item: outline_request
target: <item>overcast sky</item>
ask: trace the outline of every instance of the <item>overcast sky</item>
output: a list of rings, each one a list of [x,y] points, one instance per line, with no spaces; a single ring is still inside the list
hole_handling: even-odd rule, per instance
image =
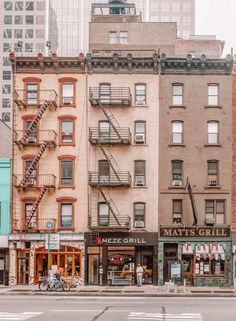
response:
[[[236,54],[236,0],[196,0],[196,34],[215,34],[217,37],[217,39],[223,40],[227,43],[225,45],[224,55],[231,52],[229,51],[232,46],[234,49],[234,54]]]

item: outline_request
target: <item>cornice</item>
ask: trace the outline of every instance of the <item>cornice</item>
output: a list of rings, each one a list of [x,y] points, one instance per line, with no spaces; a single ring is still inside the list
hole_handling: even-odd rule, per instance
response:
[[[57,74],[61,73],[65,74],[80,73],[87,73],[92,74],[96,73],[127,74],[137,74],[141,73],[152,74],[187,74],[198,75],[209,74],[229,75],[232,73],[233,63],[233,59],[231,55],[227,55],[226,58],[207,58],[204,54],[199,58],[193,58],[191,54],[189,54],[185,57],[168,57],[164,54],[159,55],[156,53],[149,57],[133,57],[131,53],[121,57],[116,53],[109,57],[96,57],[89,53],[85,57],[82,53],[77,57],[58,57],[55,53],[50,57],[44,57],[41,53],[36,57],[15,57],[14,53],[10,53],[10,58],[13,69],[16,73],[43,74]]]

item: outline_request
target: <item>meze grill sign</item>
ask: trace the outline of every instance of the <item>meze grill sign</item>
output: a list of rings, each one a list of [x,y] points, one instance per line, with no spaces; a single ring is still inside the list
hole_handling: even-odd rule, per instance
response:
[[[185,237],[230,237],[230,229],[228,228],[202,228],[198,227],[200,228],[161,228],[160,231],[160,237],[180,237],[178,238]]]

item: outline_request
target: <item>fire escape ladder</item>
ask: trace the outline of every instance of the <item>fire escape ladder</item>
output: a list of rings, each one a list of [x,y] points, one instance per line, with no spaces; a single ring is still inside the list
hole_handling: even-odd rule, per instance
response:
[[[111,111],[108,112],[102,105],[99,101],[99,105],[105,116],[109,122],[109,123],[119,139],[122,141],[122,138],[117,128],[120,128],[120,126],[114,115],[113,115]]]
[[[26,143],[27,138],[29,137],[31,132],[35,129],[39,121],[42,117],[42,116],[46,110],[48,108],[49,104],[48,102],[45,102],[40,108],[38,112],[35,116],[33,120],[27,129],[27,130],[20,141],[22,144]]]
[[[32,173],[35,169],[40,159],[48,144],[47,140],[46,142],[45,140],[44,142],[41,146],[37,154],[33,160],[30,166],[25,174],[23,179],[22,180],[20,184],[21,187],[25,187],[24,186],[27,182]]]
[[[121,225],[117,217],[117,216],[114,211],[111,205],[111,204],[115,205],[114,203],[111,198],[109,200],[106,196],[104,192],[100,186],[99,189],[99,190],[104,200],[108,206],[108,207],[112,214],[116,222],[120,227]],[[116,205],[115,207],[118,212],[118,208],[117,210]]]
[[[120,170],[117,163],[116,162],[113,156],[108,148],[107,147],[105,151],[105,147],[100,144],[98,144],[103,154],[107,160],[112,170],[119,182],[121,182],[121,179],[118,174],[117,171],[121,171]],[[116,164],[117,170],[113,164],[114,162],[115,166]]]
[[[40,192],[37,197],[37,198],[34,203],[31,210],[30,211],[26,221],[26,226],[28,227],[40,203],[47,189],[47,186],[43,186],[40,191]]]

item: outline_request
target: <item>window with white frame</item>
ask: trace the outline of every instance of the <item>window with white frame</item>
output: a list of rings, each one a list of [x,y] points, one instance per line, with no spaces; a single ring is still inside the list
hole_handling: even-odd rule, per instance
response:
[[[145,143],[146,141],[146,122],[144,121],[136,121],[135,124],[135,143]]]
[[[172,166],[172,186],[182,186],[183,176],[183,161],[181,160],[174,160],[171,162]]]
[[[126,31],[120,31],[120,44],[127,44],[128,42],[128,32]]]
[[[62,202],[60,205],[60,227],[63,228],[72,228],[73,226],[73,204],[68,202]]]
[[[182,200],[180,199],[176,199],[172,201],[172,211],[173,223],[176,224],[181,224],[182,222]]]
[[[181,121],[172,121],[172,144],[183,144],[183,122]]]
[[[210,221],[217,224],[225,224],[225,213],[226,215],[225,208],[225,200],[205,200],[205,213],[206,223]]]
[[[136,160],[134,163],[134,185],[138,186],[142,186],[146,185],[145,172],[145,161],[143,160]]]
[[[174,84],[173,83],[172,88],[173,102],[172,100],[173,105],[183,105],[183,84]]]
[[[217,160],[209,160],[208,162],[207,160],[208,180],[208,186],[215,186],[219,185],[219,168],[218,170],[219,165],[219,161]]]
[[[219,85],[217,84],[208,84],[208,105],[211,106],[215,106],[219,105]]]
[[[109,44],[117,44],[118,42],[118,36],[116,31],[110,31],[109,34]]]
[[[107,204],[104,202],[100,202],[98,205],[98,226],[109,226],[109,209],[108,204]]]
[[[208,125],[208,139],[207,143],[210,144],[219,144],[219,122],[217,121],[209,121],[207,125]]]
[[[146,94],[146,84],[135,84],[135,105],[146,105],[147,101]]]
[[[137,202],[135,203],[134,204],[134,227],[137,228],[144,228],[145,226],[145,210],[146,204],[143,202]]]

